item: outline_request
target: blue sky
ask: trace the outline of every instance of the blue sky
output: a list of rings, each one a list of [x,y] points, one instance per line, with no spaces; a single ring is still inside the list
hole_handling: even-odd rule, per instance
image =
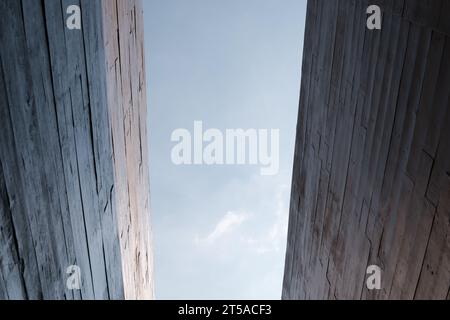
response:
[[[306,6],[306,0],[144,0],[144,5],[150,146],[151,211],[153,227],[156,299],[280,299],[283,273],[290,188],[300,83],[301,60]],[[202,120],[204,128],[233,129],[280,129],[280,173],[273,176],[260,176],[259,166],[175,166],[171,160],[171,150],[175,143],[171,141],[171,133],[180,127],[192,131],[195,120]]]

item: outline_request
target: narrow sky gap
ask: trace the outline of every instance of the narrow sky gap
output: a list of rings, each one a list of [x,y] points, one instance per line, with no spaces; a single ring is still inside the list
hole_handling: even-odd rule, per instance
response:
[[[149,119],[151,206],[154,234],[156,299],[280,299],[285,255],[287,221],[299,94],[306,1],[290,0],[233,0],[227,1],[211,0],[170,0],[166,1],[144,0],[144,9]],[[232,129],[237,128],[280,129],[280,170],[276,176],[260,176],[258,166],[175,166],[171,160],[171,133],[178,128],[192,129],[196,120],[203,121],[204,128]]]

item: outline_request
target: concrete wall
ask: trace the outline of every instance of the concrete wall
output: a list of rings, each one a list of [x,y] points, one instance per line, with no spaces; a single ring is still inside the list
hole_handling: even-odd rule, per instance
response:
[[[308,5],[300,101],[295,154],[283,295],[283,299],[446,299],[450,298],[450,77],[450,1],[395,0],[375,1],[336,0],[309,0]],[[377,3],[383,11],[382,29],[371,31],[366,28],[366,8]],[[367,265],[381,266],[381,290],[368,291],[365,285]]]
[[[148,202],[148,170],[145,116],[145,78],[141,52],[135,54],[136,58],[122,62],[122,73],[129,77],[121,82],[134,90],[139,87],[139,100],[118,92],[117,97],[126,103],[111,105],[111,92],[116,89],[117,82],[111,78],[111,55],[104,49],[115,39],[103,30],[109,19],[103,19],[114,2],[94,0],[44,0],[5,0],[0,2],[0,198],[0,299],[94,299],[151,298],[152,294],[150,232]],[[115,17],[121,22],[118,32],[123,34],[122,43],[129,42],[129,13],[134,11],[134,41],[142,42],[142,10],[134,10],[135,5],[140,6],[140,1],[118,1],[118,6],[125,8]],[[72,4],[80,5],[82,12],[82,30],[68,30],[65,26],[65,9]],[[81,290],[68,290],[66,286],[66,268],[71,265],[79,265],[82,276]],[[140,138],[125,150],[123,141]],[[133,128],[142,128],[138,135]],[[134,113],[145,118],[135,118]],[[130,190],[124,195],[123,189]]]
[[[103,9],[106,59],[107,67],[107,79],[108,105],[112,129],[114,166],[115,171],[117,206],[119,228],[125,289],[125,298],[130,299],[151,299],[153,295],[153,260],[149,211],[150,207],[149,178],[149,160],[147,130],[147,107],[145,67],[144,57],[143,12],[141,0],[103,0]]]

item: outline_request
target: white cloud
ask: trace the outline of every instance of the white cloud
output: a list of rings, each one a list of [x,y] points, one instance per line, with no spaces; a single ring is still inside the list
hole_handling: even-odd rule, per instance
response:
[[[262,236],[254,238],[249,236],[242,238],[242,241],[254,251],[258,254],[264,254],[272,252],[278,252],[283,249],[287,238],[288,218],[288,208],[285,203],[283,195],[284,195],[290,191],[286,185],[282,185],[278,187],[276,198],[276,208],[272,215],[273,223],[268,229],[266,229]]]
[[[289,186],[280,183],[272,192],[272,199],[267,195],[271,190],[263,190],[259,191],[253,190],[254,201],[258,201],[259,205],[257,211],[251,212],[245,208],[238,210],[226,212],[212,229],[210,233],[204,236],[195,235],[194,244],[202,246],[212,246],[221,245],[221,253],[232,252],[237,255],[236,248],[240,248],[252,253],[259,255],[264,255],[271,254],[280,255],[285,248],[287,238],[288,216],[289,209],[287,203],[289,196]],[[239,232],[235,231],[239,228]]]
[[[206,238],[202,239],[196,238],[196,243],[203,243],[212,244],[225,235],[232,232],[234,230],[249,218],[249,216],[246,212],[242,212],[228,211],[222,218],[215,227],[214,229]]]

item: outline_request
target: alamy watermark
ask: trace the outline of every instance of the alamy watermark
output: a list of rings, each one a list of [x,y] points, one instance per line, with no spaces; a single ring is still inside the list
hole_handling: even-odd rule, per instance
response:
[[[81,270],[79,266],[75,265],[72,265],[68,267],[67,266],[66,273],[68,277],[66,281],[66,286],[68,290],[80,290],[81,288]]]
[[[381,269],[379,266],[375,265],[369,265],[366,270],[366,274],[368,275],[366,282],[366,286],[368,290],[380,290],[381,288]]]
[[[192,134],[188,129],[180,128],[173,131],[171,137],[171,141],[178,143],[172,147],[171,156],[171,160],[176,165],[260,165],[260,175],[276,175],[279,170],[279,129],[226,129],[224,133],[220,129],[211,128],[203,131],[203,121],[195,121]]]
[[[369,30],[380,30],[382,26],[382,22],[381,9],[378,5],[371,5],[367,8],[366,13],[370,16],[368,16],[366,25]]]
[[[66,12],[69,15],[66,20],[66,25],[69,30],[81,30],[81,10],[79,6],[77,5],[71,5],[67,7]]]

